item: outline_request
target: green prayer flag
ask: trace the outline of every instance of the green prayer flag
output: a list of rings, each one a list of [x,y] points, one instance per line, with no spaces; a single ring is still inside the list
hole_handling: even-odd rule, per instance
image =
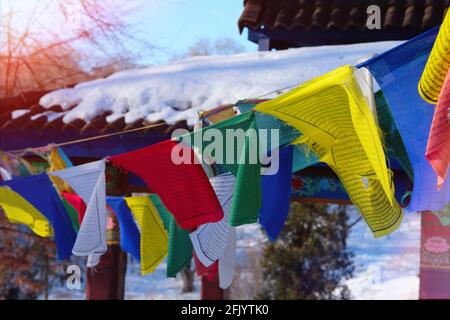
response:
[[[169,227],[169,244],[167,260],[167,277],[176,277],[177,273],[183,269],[190,263],[193,256],[193,247],[189,236],[189,232],[179,227],[176,223],[175,219],[172,216]]]
[[[261,165],[258,158],[257,164],[250,164],[250,145],[252,142],[248,134],[245,136],[244,149],[241,156],[241,163],[246,163],[239,165],[236,175],[236,179],[233,199],[231,208],[229,221],[230,225],[234,227],[245,224],[253,223],[258,221],[259,213],[262,202],[261,179]],[[250,129],[256,130],[256,126],[255,122],[251,122]]]
[[[236,226],[244,224],[257,222],[261,205],[261,163],[258,155],[260,151],[258,138],[254,112],[250,111],[226,120],[200,129],[181,137],[180,140],[212,158],[226,170],[232,173],[236,178],[233,201],[231,209],[229,222],[231,226]],[[222,141],[215,141],[220,138]]]
[[[388,103],[384,96],[383,92],[380,90],[375,93],[375,100],[378,122],[384,138],[385,150],[387,155],[397,159],[399,163],[410,179],[413,180],[413,169],[401,136],[396,126]]]
[[[264,129],[268,130],[273,129],[279,130],[279,144],[271,146],[270,131],[269,131],[269,137],[267,140],[267,146],[261,145],[264,150],[273,150],[275,149],[291,143],[296,139],[302,136],[302,133],[293,127],[281,120],[271,115],[258,112],[255,112],[255,116],[256,126],[258,130]],[[313,150],[309,149],[309,147],[303,144],[294,144],[293,165],[292,171],[293,173],[314,165],[319,162],[319,158]],[[254,109],[257,104],[253,101],[247,102],[244,100],[237,103],[237,105],[241,112],[246,112]]]
[[[193,255],[193,247],[189,235],[189,231],[183,229],[177,225],[174,217],[165,207],[158,195],[151,193],[150,198],[157,210],[169,235],[169,239],[167,259],[167,272],[166,270],[167,277],[176,277],[177,273],[179,272],[190,263]]]

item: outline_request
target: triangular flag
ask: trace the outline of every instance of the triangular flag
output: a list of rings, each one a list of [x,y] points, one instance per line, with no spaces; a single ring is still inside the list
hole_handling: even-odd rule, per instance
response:
[[[295,142],[308,144],[319,156],[321,161],[326,163],[336,172],[353,202],[358,207],[372,231],[376,237],[388,234],[396,229],[402,221],[402,211],[394,196],[394,189],[391,175],[386,166],[386,161],[378,128],[356,80],[351,66],[344,66],[308,82],[293,90],[270,101],[264,102],[256,106],[256,110],[276,116],[296,128],[305,135]]]
[[[233,194],[235,179],[232,174],[224,174],[210,179],[211,184],[222,206],[224,213],[224,217],[221,221],[213,223],[208,223],[200,226],[193,232],[190,235],[191,240],[197,257],[204,266],[209,267],[224,254],[228,239],[232,228],[229,225],[229,219]]]
[[[168,239],[161,219],[155,207],[148,197],[144,196],[137,196],[135,197],[126,197],[125,199],[140,229],[140,250],[141,272],[143,275],[153,272],[158,265],[162,262],[166,255],[168,250]]]
[[[414,180],[410,203],[407,208],[408,211],[442,210],[450,200],[450,179],[446,179],[439,190],[436,185],[438,177],[430,164],[425,157],[430,130],[435,110],[434,106],[424,101],[419,94],[417,88],[428,58],[435,42],[438,29],[433,28],[417,37],[398,46],[357,66],[369,69],[380,86],[391,110],[393,118],[403,141],[414,172]],[[431,83],[430,89],[436,90],[437,86]],[[440,73],[445,78],[446,70]]]
[[[268,174],[269,172],[262,176],[262,206],[260,211],[259,222],[265,230],[267,235],[271,241],[275,241],[281,231],[288,216],[290,206],[292,175],[293,152],[294,146],[289,145],[275,153],[272,157],[278,157],[280,160],[273,162],[278,164],[277,170],[272,174]]]
[[[61,155],[64,152],[59,148],[52,148],[48,157],[49,167],[47,171],[52,172],[65,169],[69,167],[73,167],[71,163],[67,163]],[[61,193],[64,191],[71,193],[71,190],[67,183],[63,181],[59,178],[54,176],[49,176],[58,192]]]
[[[10,187],[0,187],[0,205],[3,209],[9,221],[16,224],[23,224],[29,227],[36,234],[43,237],[49,237],[53,235],[53,230],[47,218],[19,194],[9,188]]]
[[[77,194],[73,194],[65,192],[62,192],[62,196],[67,202],[67,203],[71,205],[77,213],[78,229],[79,231],[79,227],[82,223],[86,210],[86,205],[81,197]]]
[[[18,194],[43,215],[44,215],[53,227],[56,245],[58,259],[62,260],[70,257],[73,246],[75,241],[76,235],[65,209],[58,195],[49,178],[46,174],[40,174],[31,176],[16,178],[5,182],[1,182],[0,185],[5,185],[9,187]],[[41,220],[30,208],[30,206],[24,206],[23,201],[19,201],[16,196],[15,199],[22,208],[25,211],[34,219]]]
[[[167,230],[169,238],[167,258],[167,272],[166,270],[167,277],[175,277],[181,271],[191,262],[193,255],[193,247],[189,235],[189,231],[185,230],[178,226],[174,217],[165,207],[159,197],[155,193],[150,195],[151,200],[157,209],[163,221],[166,230]]]
[[[257,155],[256,161],[252,161],[255,157],[252,151],[259,152],[258,141],[258,136],[252,135],[257,130],[254,112],[248,112],[224,121],[195,131],[191,133],[181,136],[178,140],[203,152],[203,158],[213,158],[219,166],[224,168],[226,172],[231,172],[236,178],[233,202],[231,208],[229,222],[231,226],[238,226],[244,224],[253,223],[258,220],[259,211],[261,207],[261,166],[260,159]],[[237,143],[232,139],[227,138],[230,131],[237,133],[242,132],[245,134],[243,143]],[[210,138],[218,133],[223,139],[219,145],[215,139]],[[213,149],[215,154],[212,154]]]
[[[163,142],[130,152],[111,157],[110,161],[116,165],[134,173],[142,178],[146,183],[150,190],[158,194],[167,209],[175,218],[180,226],[184,229],[189,229],[204,223],[218,221],[223,218],[223,212],[205,173],[201,165],[195,162],[195,156],[193,151],[190,147],[184,146],[174,141],[168,140]],[[181,154],[189,159],[191,163],[186,163],[174,161],[174,156]]]
[[[71,187],[84,201],[87,205],[87,209],[80,227],[74,247],[72,251],[74,255],[81,256],[87,256],[91,254],[97,255],[101,255],[106,252],[107,248],[106,237],[106,201],[105,178],[105,161],[101,160],[62,170],[49,173],[49,175],[56,176],[67,182]]]
[[[231,228],[227,241],[224,253],[220,258],[218,264],[219,284],[220,288],[225,289],[229,288],[231,286],[235,271],[236,263],[236,228]]]
[[[450,110],[450,69],[449,69],[438,100],[431,127],[426,152],[426,158],[429,162],[436,173],[438,177],[437,184],[438,188],[441,188],[447,177],[448,168],[450,163],[450,122],[448,118]]]
[[[130,254],[139,261],[140,259],[140,235],[139,230],[133,218],[133,216],[124,198],[122,197],[117,197],[107,196],[107,203],[113,211],[117,219],[119,224],[120,240],[120,244],[122,249]]]

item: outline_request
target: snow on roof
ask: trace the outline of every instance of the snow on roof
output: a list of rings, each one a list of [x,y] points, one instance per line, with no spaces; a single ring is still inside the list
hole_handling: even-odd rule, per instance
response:
[[[164,120],[170,124],[186,119],[191,126],[196,120],[199,112],[206,111],[222,104],[233,103],[241,99],[254,98],[275,90],[288,86],[301,83],[346,64],[356,64],[359,59],[371,54],[380,53],[395,46],[400,42],[385,42],[292,49],[273,52],[260,52],[246,53],[229,56],[211,56],[195,57],[165,64],[152,66],[145,68],[118,72],[106,78],[82,83],[73,88],[56,90],[47,94],[41,98],[40,103],[45,109],[57,105],[67,110],[62,121],[69,123],[79,118],[88,122],[96,116],[108,112],[112,113],[105,119],[110,123],[124,116],[125,123],[132,123],[137,120],[144,119],[149,122]]]

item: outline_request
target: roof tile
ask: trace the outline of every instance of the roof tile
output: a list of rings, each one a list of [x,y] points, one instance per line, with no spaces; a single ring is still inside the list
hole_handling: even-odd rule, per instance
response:
[[[379,5],[382,15],[382,25],[389,33],[392,29],[409,31],[405,34],[410,35],[410,29],[416,30],[417,34],[441,23],[445,13],[450,3],[450,0],[280,0],[244,0],[244,9],[238,23],[241,32],[246,27],[253,30],[257,30],[261,28],[272,30],[299,30],[306,31],[311,29],[330,30],[342,30],[353,29],[366,30],[367,7],[371,5]]]

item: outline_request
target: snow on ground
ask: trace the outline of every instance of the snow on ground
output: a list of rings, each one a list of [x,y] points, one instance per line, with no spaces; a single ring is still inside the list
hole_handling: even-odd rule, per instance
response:
[[[181,293],[182,283],[180,276],[175,279],[171,278],[166,278],[166,262],[159,265],[153,273],[143,276],[140,275],[140,269],[138,264],[134,263],[129,264],[129,266],[126,278],[125,291],[125,299],[136,300],[195,300],[199,299],[200,282],[198,277],[195,277],[194,282],[194,287],[195,291],[191,293]]]
[[[139,266],[134,263],[129,264],[126,281],[125,292],[125,299],[166,299],[183,300],[190,299],[195,300],[200,298],[200,281],[199,277],[195,276],[194,281],[194,286],[195,292],[189,293],[181,294],[182,282],[179,276],[175,279],[166,279],[166,263],[164,262],[156,269],[154,273],[144,276],[139,275]],[[237,263],[242,266],[246,264],[247,257],[246,253],[248,248],[261,246],[265,239],[258,224],[245,225],[247,226],[238,227],[237,234]]]
[[[418,299],[419,287],[419,277],[420,215],[415,213],[405,214],[405,218],[399,229],[387,237],[375,239],[365,223],[361,221],[352,229],[348,241],[349,248],[354,254],[355,272],[353,278],[345,281],[350,290],[353,299]],[[166,263],[164,262],[151,274],[141,277],[139,265],[130,259],[127,270],[125,293],[125,299],[149,299],[153,300],[162,299],[194,300],[200,298],[200,280],[196,276],[194,282],[195,291],[191,293],[181,294],[182,285],[181,278],[166,278]],[[252,224],[238,227],[237,238],[237,264],[244,269],[248,262],[248,249],[260,250],[266,238],[258,224]],[[50,295],[50,299],[85,299],[84,290],[70,290],[60,287],[53,290]],[[352,216],[356,218],[358,213],[353,209]]]
[[[414,213],[405,213],[403,222],[397,230],[388,236],[376,239],[372,235],[366,224],[362,221],[355,226],[350,235],[348,241],[349,248],[353,251],[354,255],[355,270],[354,277],[346,282],[351,292],[354,299],[418,299],[419,291],[419,280],[418,276],[419,272],[420,234],[420,214]],[[354,211],[354,215],[358,214]]]
[[[107,111],[113,112],[106,120],[112,122],[123,116],[127,124],[143,118],[151,122],[163,119],[170,124],[185,119],[191,124],[197,119],[198,111],[204,111],[225,103],[234,103],[240,99],[255,98],[278,89],[304,82],[346,64],[356,64],[358,60],[370,54],[379,53],[391,48],[400,42],[380,42],[374,43],[303,48],[269,52],[260,52],[246,53],[229,56],[207,56],[190,58],[161,65],[151,66],[146,68],[119,72],[106,78],[82,83],[73,88],[57,90],[42,97],[40,104],[48,108],[55,105],[59,105],[66,110],[76,105],[76,107],[65,114],[63,121],[68,123],[78,118],[88,121],[97,115]]]

